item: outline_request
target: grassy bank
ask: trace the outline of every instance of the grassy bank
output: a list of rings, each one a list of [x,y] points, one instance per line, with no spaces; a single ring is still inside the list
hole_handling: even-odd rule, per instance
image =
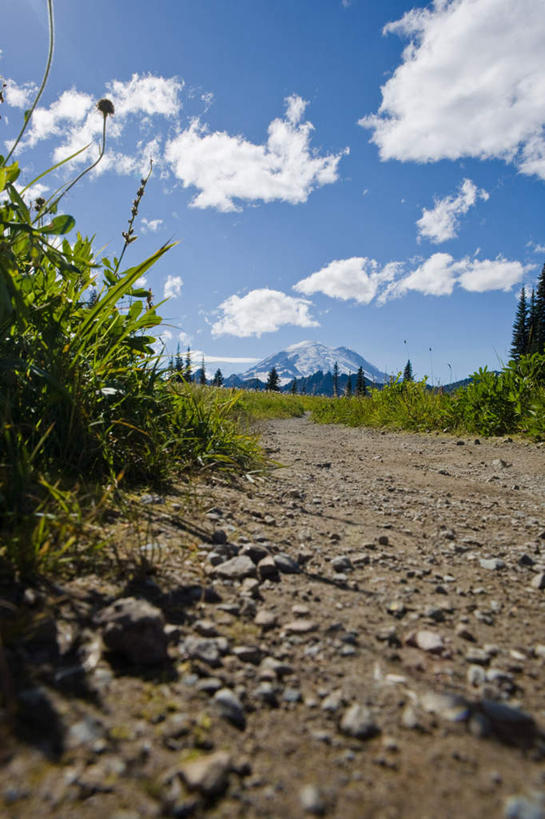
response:
[[[33,196],[33,185],[63,163],[45,171],[23,187],[20,168],[10,155],[0,158],[0,568],[25,574],[57,567],[79,550],[86,536],[91,550],[97,546],[96,529],[102,514],[118,501],[121,490],[133,487],[163,487],[179,473],[199,469],[247,470],[262,465],[262,456],[255,437],[242,431],[235,410],[238,398],[230,393],[172,381],[161,367],[157,352],[161,321],[151,290],[138,286],[138,281],[173,245],[164,245],[145,260],[126,268],[123,264],[126,251],[135,240],[133,224],[150,175],[140,181],[117,257],[96,256],[91,241],[75,231],[75,219],[60,208],[65,195],[99,162],[104,152],[108,117],[115,112],[110,100],[100,100],[96,106],[103,119],[102,145],[98,158],[72,180],[62,184],[48,200]],[[21,139],[47,79],[50,58],[44,78],[17,140]],[[49,1],[51,59],[53,39],[52,5]]]
[[[380,390],[372,390],[366,398],[324,399],[312,408],[312,419],[318,423],[338,423],[353,426],[366,426],[419,431],[443,430],[461,434],[466,433],[484,435],[520,434],[538,440],[545,438],[545,356],[536,354],[510,363],[499,373],[490,372],[485,369],[474,373],[472,383],[450,394],[428,388],[425,382],[408,382],[396,381]]]

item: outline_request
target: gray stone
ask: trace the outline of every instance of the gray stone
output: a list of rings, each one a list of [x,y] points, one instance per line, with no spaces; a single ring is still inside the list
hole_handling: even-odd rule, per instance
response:
[[[189,734],[192,728],[192,721],[188,714],[184,713],[176,713],[169,716],[162,727],[162,733],[165,738],[170,739],[178,739]]]
[[[120,599],[98,613],[96,623],[100,626],[104,643],[109,650],[120,655],[133,664],[155,664],[168,660],[167,647],[168,642],[165,630],[165,621],[161,610],[144,600],[131,597]]]
[[[269,673],[280,679],[284,677],[293,674],[294,670],[290,664],[279,660],[271,656],[269,656],[264,658],[260,666],[260,678],[264,672],[265,674]]]
[[[215,677],[206,677],[199,680],[196,684],[196,689],[204,693],[211,695],[215,694],[219,690],[223,687],[223,682],[219,678]]]
[[[243,662],[257,665],[260,661],[262,656],[262,652],[258,646],[246,646],[237,646],[232,650],[233,655]]]
[[[403,727],[412,730],[419,730],[421,726],[418,716],[414,707],[409,703],[404,709],[401,718],[401,723]]]
[[[545,819],[545,794],[537,792],[527,797],[516,795],[508,797],[505,802],[504,813],[504,819]]]
[[[415,637],[415,645],[422,650],[430,653],[439,654],[443,651],[444,645],[442,637],[437,633],[427,630],[419,630]]]
[[[326,810],[326,803],[318,787],[307,783],[300,791],[299,797],[301,808],[305,813],[317,816],[321,816],[325,814]]]
[[[95,719],[90,715],[86,715],[83,719],[71,725],[67,734],[67,745],[70,749],[84,745],[89,745],[99,739],[104,735],[104,729],[102,723]]]
[[[266,580],[277,581],[279,580],[279,570],[273,557],[269,555],[260,560],[257,567],[258,575],[262,581]]]
[[[300,690],[292,687],[286,687],[283,692],[282,696],[283,702],[293,703],[302,702],[302,695]]]
[[[493,571],[497,571],[505,568],[506,563],[502,560],[497,558],[492,558],[490,559],[480,559],[479,563],[480,563],[481,568]]]
[[[322,710],[326,712],[332,713],[336,713],[341,707],[345,702],[342,690],[339,689],[332,692],[327,696],[323,700],[321,706]]]
[[[545,589],[545,572],[540,572],[534,576],[531,582],[531,586],[539,590]]]
[[[455,635],[469,642],[476,642],[476,639],[472,632],[468,629],[466,625],[462,623],[457,625],[455,631]]]
[[[257,600],[260,596],[259,585],[260,585],[259,580],[253,577],[246,577],[242,583],[241,590],[241,594],[246,595]]]
[[[369,708],[354,702],[345,712],[340,723],[340,728],[341,732],[349,736],[363,740],[368,739],[379,733],[379,729]]]
[[[241,580],[247,577],[256,577],[256,568],[252,560],[246,556],[237,556],[216,567],[215,572],[216,576],[224,579]]]
[[[284,553],[279,553],[274,556],[274,561],[276,566],[281,573],[288,574],[294,574],[300,572],[300,568],[296,561],[294,560],[288,555]]]
[[[254,623],[259,626],[265,631],[269,630],[273,628],[277,625],[277,616],[273,612],[263,609],[261,609],[257,614],[254,620]]]
[[[491,700],[484,699],[479,704],[480,710],[490,721],[494,733],[502,740],[509,744],[519,745],[525,747],[532,747],[536,737],[536,725],[532,717],[524,712],[514,707]]]
[[[193,627],[196,632],[203,637],[208,638],[213,638],[218,636],[218,631],[216,626],[214,622],[206,619],[201,619],[203,620],[198,620],[194,623]]]
[[[253,697],[273,707],[278,706],[275,687],[269,682],[263,682],[258,686],[257,686],[253,693]]]
[[[255,564],[259,564],[259,562],[269,556],[269,550],[263,546],[258,544],[251,543],[246,545],[241,549],[240,554],[242,556],[248,556]]]
[[[242,704],[234,692],[228,688],[221,688],[214,696],[214,700],[218,707],[220,715],[225,719],[240,729],[246,728],[246,720]]]
[[[346,556],[339,556],[332,559],[331,561],[331,565],[334,570],[339,573],[353,571],[353,565],[350,559]]]
[[[187,637],[180,647],[187,655],[190,659],[194,659],[202,661],[213,667],[217,667],[221,665],[221,654],[217,639],[192,636]]]
[[[317,629],[317,625],[313,621],[306,619],[302,618],[290,622],[286,624],[284,628],[287,633],[294,634],[306,634],[314,631]]]
[[[488,666],[490,662],[490,654],[486,650],[477,648],[472,648],[466,653],[465,657],[465,661],[473,665]]]
[[[435,714],[448,721],[455,722],[459,722],[468,721],[470,714],[470,705],[462,696],[452,693],[438,693],[429,691],[420,697],[420,705],[424,711]]]
[[[227,789],[229,774],[232,768],[232,758],[226,751],[219,751],[206,756],[186,763],[181,766],[179,773],[186,786],[191,790],[195,790],[209,798],[221,795]]]

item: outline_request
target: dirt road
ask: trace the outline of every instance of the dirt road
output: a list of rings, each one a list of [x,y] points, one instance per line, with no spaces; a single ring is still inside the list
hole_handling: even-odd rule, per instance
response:
[[[57,656],[48,675],[37,660],[33,685],[39,687],[57,718],[61,738],[56,760],[43,761],[44,739],[34,727],[13,747],[1,777],[6,815],[115,816],[120,819],[144,816],[285,817],[504,817],[524,819],[545,817],[545,565],[545,446],[521,442],[390,433],[314,425],[307,418],[267,422],[262,430],[270,456],[285,465],[270,478],[231,487],[220,482],[202,487],[199,512],[192,511],[193,534],[181,535],[180,520],[188,518],[178,496],[144,499],[152,521],[149,531],[158,568],[155,575],[124,585],[86,578],[65,585],[55,611]],[[122,647],[104,649],[112,601],[129,597],[152,604],[165,619],[168,647],[163,664],[125,654]],[[75,656],[85,668],[86,699],[54,682]],[[26,666],[15,650],[10,658],[22,675]]]

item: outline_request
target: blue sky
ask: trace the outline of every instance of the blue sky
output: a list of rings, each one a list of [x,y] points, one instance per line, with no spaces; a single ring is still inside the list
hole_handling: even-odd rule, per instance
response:
[[[94,145],[74,163],[72,174],[96,156],[102,119],[93,106],[104,95],[115,103],[104,161],[63,201],[83,234],[96,234],[95,247],[111,255],[118,253],[140,176],[153,156],[154,168],[136,223],[138,238],[124,258],[132,265],[172,238],[179,242],[146,277],[157,301],[170,296],[159,312],[165,317],[164,341],[170,351],[190,345],[199,361],[204,352],[208,371],[241,372],[253,361],[305,339],[352,348],[383,370],[397,373],[410,356],[416,375],[446,381],[507,360],[517,296],[523,283],[531,288],[545,260],[544,198],[545,164],[545,1],[537,0],[437,0],[433,3],[381,0],[205,0],[107,1],[55,0],[56,46],[51,78],[17,157],[27,178],[90,141]],[[15,133],[43,70],[47,47],[46,0],[10,0],[3,11],[0,70],[7,82],[6,103],[1,107],[0,138],[4,146]]]

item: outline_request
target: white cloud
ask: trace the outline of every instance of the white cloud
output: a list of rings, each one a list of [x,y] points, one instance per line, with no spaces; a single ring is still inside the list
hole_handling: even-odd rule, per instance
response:
[[[480,199],[485,201],[489,199],[489,194],[484,189],[480,189],[469,179],[465,179],[459,188],[458,194],[449,196],[442,199],[435,199],[434,209],[423,209],[421,218],[417,222],[419,237],[425,237],[436,243],[440,243],[457,236],[459,225],[459,217],[467,213],[470,208]]]
[[[311,304],[308,300],[292,297],[279,291],[264,288],[251,291],[242,297],[233,294],[218,307],[222,314],[212,327],[213,335],[229,334],[241,337],[260,336],[265,332],[274,332],[284,325],[290,324],[303,327],[320,326],[309,313]]]
[[[531,241],[527,243],[527,247],[529,247],[533,253],[540,254],[544,254],[545,252],[545,244],[536,243],[536,242]]]
[[[115,114],[107,120],[107,152],[94,173],[100,174],[110,170],[120,174],[131,174],[146,171],[150,157],[159,159],[162,152],[162,137],[158,130],[159,119],[172,119],[182,111],[180,97],[184,84],[178,77],[165,78],[160,76],[134,74],[127,83],[116,80],[107,83],[103,96],[108,97],[114,104]],[[55,146],[51,153],[53,161],[58,162],[90,143],[90,148],[73,160],[73,164],[86,165],[97,156],[102,136],[103,116],[96,108],[96,98],[73,88],[62,92],[48,107],[37,107],[19,150],[31,147],[42,141],[55,138]],[[10,105],[21,106],[31,92],[30,87],[13,85],[7,100]],[[132,140],[130,148],[127,143]]]
[[[200,190],[191,203],[193,207],[202,208],[213,207],[224,212],[241,210],[241,206],[234,201],[259,201],[270,202],[276,200],[297,203],[305,202],[314,188],[337,181],[338,165],[343,153],[320,156],[310,148],[310,136],[314,126],[309,122],[300,122],[307,103],[295,94],[286,99],[286,117],[274,119],[269,125],[267,142],[263,144],[255,144],[240,136],[232,136],[224,132],[211,132],[198,120],[194,120],[189,127],[167,143],[165,155],[175,175],[185,188],[193,186]]]
[[[508,291],[523,278],[525,271],[532,269],[533,265],[524,266],[520,262],[507,260],[500,256],[494,260],[471,260],[464,271],[459,274],[459,284],[466,290],[472,292],[485,292],[491,290],[501,290]]]
[[[164,284],[163,298],[175,298],[179,296],[181,292],[183,281],[181,277],[177,276],[168,275],[167,279]]]
[[[189,334],[182,330],[183,331],[180,331],[178,335],[178,339],[180,343],[182,346],[187,348],[191,343],[191,337]]]
[[[261,359],[253,357],[236,357],[220,356],[210,355],[205,353],[204,355],[207,363],[226,363],[235,364],[256,363]]]
[[[24,109],[29,108],[38,90],[38,86],[34,83],[30,82],[19,85],[11,79],[6,79],[6,87],[4,91],[5,101],[9,106]]]
[[[382,88],[382,103],[377,114],[363,118],[359,124],[373,131],[372,140],[379,146],[381,158],[423,162],[465,157],[499,158],[516,164],[523,173],[545,177],[545,16],[542,0],[434,0],[432,8],[413,8],[400,19],[385,26],[384,33],[396,33],[409,37],[411,41],[404,51],[402,63]]]
[[[306,295],[310,295],[319,292],[336,299],[347,300],[353,299],[361,304],[369,304],[375,296],[380,285],[393,279],[399,263],[392,262],[381,269],[375,260],[364,257],[353,257],[346,259],[333,261],[320,270],[301,280],[294,285],[295,290]]]
[[[145,217],[142,217],[141,222],[142,233],[151,232],[157,232],[163,223],[163,219],[155,219],[149,220]]]
[[[413,291],[436,296],[451,295],[456,284],[471,292],[485,292],[491,290],[509,290],[522,279],[525,272],[533,268],[533,265],[524,265],[517,261],[509,261],[500,256],[493,260],[481,260],[465,257],[457,261],[448,253],[435,253],[411,271],[390,284],[380,295],[378,303],[383,303],[391,298],[399,297]]]

